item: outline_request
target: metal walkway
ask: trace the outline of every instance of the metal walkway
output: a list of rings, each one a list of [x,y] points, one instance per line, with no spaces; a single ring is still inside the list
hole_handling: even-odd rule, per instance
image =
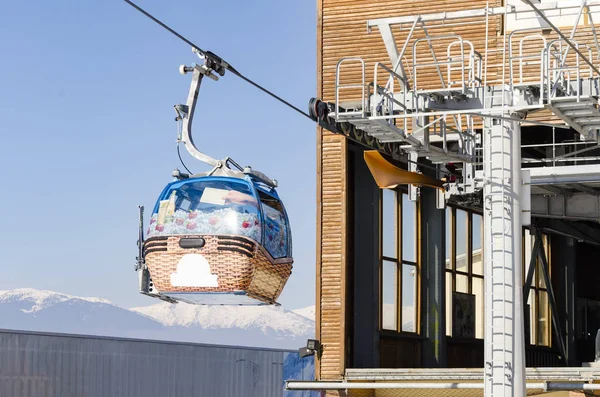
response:
[[[449,368],[439,368],[435,369],[419,368],[414,369],[348,369],[346,370],[344,379],[348,381],[380,381],[384,380],[389,381],[464,381],[482,381],[484,376],[484,370],[480,368],[457,369]],[[600,381],[600,368],[586,367],[566,367],[562,368],[526,368],[526,380],[531,381],[579,382],[595,382]]]
[[[561,15],[573,14],[577,21],[568,38],[561,33],[555,39],[539,28],[520,29],[505,35],[503,43],[489,44],[487,39],[484,48],[476,48],[473,43],[454,33],[438,35],[429,34],[436,25],[451,23],[461,27],[461,19],[480,18],[485,25],[486,37],[490,37],[490,17],[517,15],[533,12],[529,6],[492,8],[435,14],[369,20],[367,26],[378,29],[390,58],[386,61],[376,62],[370,75],[365,59],[358,57],[341,58],[336,65],[334,102],[328,103],[328,117],[332,125],[339,125],[344,133],[397,158],[408,153],[436,164],[461,163],[463,178],[450,188],[447,198],[459,192],[463,194],[481,190],[484,183],[473,178],[477,170],[482,170],[483,137],[480,132],[484,119],[516,120],[519,124],[549,126],[555,129],[572,129],[579,133],[578,143],[586,146],[583,152],[572,151],[564,157],[600,164],[600,156],[585,156],[600,147],[600,74],[590,61],[600,56],[596,31],[575,40],[579,21],[585,16],[591,19],[593,11],[600,11],[600,1],[564,1],[537,5],[539,11],[559,9]],[[544,110],[555,117],[553,123],[530,120]],[[397,47],[392,30],[399,28],[408,32]],[[524,159],[524,168],[530,166],[529,159]],[[555,165],[557,158],[548,158],[549,162]]]

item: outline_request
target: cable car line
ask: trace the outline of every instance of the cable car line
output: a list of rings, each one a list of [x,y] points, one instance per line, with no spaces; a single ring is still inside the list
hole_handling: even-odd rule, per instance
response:
[[[287,106],[313,121],[311,117],[307,112],[303,111],[289,102],[248,78],[239,72],[232,66],[217,55],[209,51],[203,50],[192,42],[138,6],[129,0],[123,0],[127,3],[171,33],[189,45],[206,58],[210,60],[214,65],[220,67],[216,70],[222,77],[226,69],[243,80],[259,89]]]
[[[316,121],[310,114],[300,109],[242,74],[222,58],[210,51],[203,50],[195,44],[155,17],[134,3],[129,0],[123,0],[127,3],[156,23],[190,46],[209,61],[210,67],[223,77],[226,69],[243,80],[259,89],[312,121]],[[437,171],[447,175],[451,174],[430,165],[417,161],[407,159],[400,160],[406,164],[413,163],[421,167]],[[190,172],[182,161],[183,166]],[[351,137],[346,137],[354,141]],[[329,128],[321,126],[323,128],[329,129]]]

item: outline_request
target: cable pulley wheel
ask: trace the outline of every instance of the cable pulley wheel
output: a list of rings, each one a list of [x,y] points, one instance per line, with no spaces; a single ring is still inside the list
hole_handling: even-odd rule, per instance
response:
[[[354,139],[355,139],[354,135],[355,127],[351,124],[347,122],[341,122],[340,125],[341,131],[346,135]]]

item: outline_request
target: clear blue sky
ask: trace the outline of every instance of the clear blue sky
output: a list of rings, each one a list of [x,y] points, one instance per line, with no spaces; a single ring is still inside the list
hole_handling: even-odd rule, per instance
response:
[[[176,132],[173,104],[185,102],[191,77],[178,74],[178,66],[198,61],[191,48],[120,0],[35,0],[4,2],[0,16],[0,136],[0,173],[3,185],[0,203],[3,212],[0,233],[2,260],[0,289],[30,287],[86,296],[101,296],[127,308],[159,302],[137,293],[137,274],[133,269],[136,252],[138,203],[145,205],[148,213],[175,167],[180,167],[175,148]],[[294,237],[295,270],[279,301],[289,309],[315,304],[315,243],[316,125],[229,73],[219,82],[205,81],[195,117],[195,141],[209,154],[220,159],[229,155],[242,165],[251,165],[280,181],[279,193],[288,209]],[[202,47],[220,55],[240,71],[304,109],[316,90],[316,2],[262,0],[221,2],[137,0],[138,4]],[[184,153],[185,163],[197,173],[207,168]]]

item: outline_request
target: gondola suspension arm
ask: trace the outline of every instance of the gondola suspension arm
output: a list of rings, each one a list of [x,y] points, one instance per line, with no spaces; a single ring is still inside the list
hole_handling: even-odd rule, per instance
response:
[[[183,65],[179,69],[181,74],[192,73],[192,79],[187,100],[185,105],[175,105],[174,107],[177,114],[177,120],[181,122],[181,131],[178,140],[184,143],[186,149],[193,157],[213,167],[214,168],[205,175],[221,175],[232,176],[249,175],[271,187],[277,187],[277,181],[268,177],[264,174],[249,167],[242,167],[230,158],[228,157],[222,160],[215,159],[201,152],[194,143],[192,136],[192,124],[200,88],[203,78],[208,77],[218,82],[219,77],[212,72],[216,72],[223,75],[225,70],[221,68],[210,58],[203,53],[195,49],[194,50],[200,58],[204,60],[204,65],[194,64],[190,67]]]
[[[219,79],[213,74],[210,68],[205,65],[194,65],[190,67],[184,65],[180,66],[180,74],[186,74],[192,71],[192,80],[187,100],[185,105],[175,105],[174,107],[177,114],[177,120],[182,122],[181,135],[178,139],[183,142],[185,147],[193,157],[216,168],[223,167],[223,162],[215,159],[201,152],[194,143],[191,133],[193,118],[199,92],[203,77],[206,76],[216,81]]]

